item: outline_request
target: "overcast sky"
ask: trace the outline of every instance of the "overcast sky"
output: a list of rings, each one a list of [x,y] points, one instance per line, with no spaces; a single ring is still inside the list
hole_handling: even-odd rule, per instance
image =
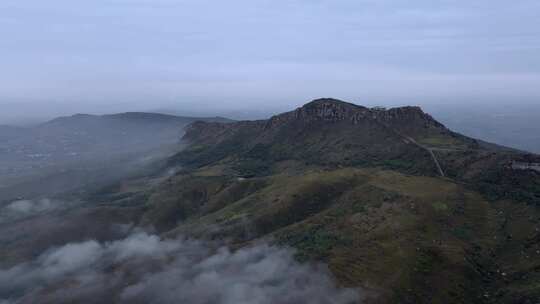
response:
[[[236,0],[220,1],[198,0],[0,0],[0,105],[7,109],[31,103],[36,108],[60,108],[87,111],[108,105],[112,109],[148,109],[175,106],[204,109],[221,108],[248,109],[278,108],[298,105],[313,98],[331,96],[365,104],[477,102],[493,103],[540,102],[540,0],[414,0],[296,0],[288,1],[266,0]]]

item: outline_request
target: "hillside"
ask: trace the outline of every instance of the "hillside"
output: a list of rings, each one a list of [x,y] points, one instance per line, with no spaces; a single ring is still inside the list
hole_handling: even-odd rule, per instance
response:
[[[359,288],[365,303],[534,303],[540,299],[540,172],[530,165],[539,162],[539,157],[466,137],[450,130],[417,107],[387,109],[372,109],[333,99],[319,99],[293,111],[277,115],[267,120],[232,122],[193,122],[186,127],[182,143],[186,146],[148,174],[121,179],[97,190],[88,190],[79,199],[81,205],[3,224],[0,235],[2,265],[11,265],[30,259],[52,246],[91,239],[107,242],[115,240],[116,223],[157,232],[164,240],[186,237],[222,244],[238,249],[266,243],[294,248],[297,262],[325,262],[341,287]],[[113,264],[105,269],[114,273],[126,271],[130,281],[138,275],[129,264]],[[38,292],[34,296],[45,296],[72,285],[70,280]],[[118,299],[118,294],[112,291],[102,300]]]
[[[321,260],[328,263],[333,273],[343,285],[362,287],[373,303],[517,303],[539,299],[540,236],[537,226],[539,222],[540,177],[538,171],[513,168],[512,161],[537,162],[539,157],[489,144],[452,132],[419,108],[371,109],[331,99],[320,99],[290,112],[275,116],[268,120],[239,122],[228,124],[196,122],[187,127],[184,139],[191,144],[171,159],[170,164],[183,164],[184,170],[148,192],[148,207],[142,218],[143,225],[152,225],[169,236],[186,234],[202,238],[228,240],[237,247],[262,239],[297,248],[298,260]]]

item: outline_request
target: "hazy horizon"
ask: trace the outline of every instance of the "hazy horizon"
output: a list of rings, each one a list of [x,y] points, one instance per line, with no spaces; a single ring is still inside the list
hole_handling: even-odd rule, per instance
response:
[[[184,0],[100,0],[82,3],[64,0],[43,2],[35,0],[18,1],[8,0],[0,2],[0,34],[8,38],[0,42],[0,64],[4,70],[0,77],[0,125],[30,125],[77,113],[106,114],[135,111],[154,112],[196,117],[220,116],[240,120],[261,119],[296,108],[316,98],[331,97],[366,106],[387,106],[418,105],[452,129],[471,136],[534,151],[540,149],[534,142],[540,114],[540,36],[539,1],[526,0],[510,5],[504,1],[414,1],[295,0],[283,3],[264,0],[219,2]]]
[[[237,120],[244,120],[265,119],[277,114],[295,109],[312,100],[308,99],[286,103],[270,103],[262,105],[248,105],[230,108],[209,102],[204,103],[190,102],[166,103],[158,103],[154,106],[143,104],[136,105],[131,103],[105,104],[86,104],[53,102],[47,103],[11,103],[3,105],[4,109],[0,115],[0,125],[29,126],[45,122],[58,117],[80,114],[103,115],[127,112],[139,112],[160,113],[180,116],[195,117],[222,117]],[[540,111],[540,104],[532,103],[501,103],[489,104],[464,102],[454,103],[416,103],[404,101],[380,103],[367,100],[358,100],[342,99],[348,102],[367,107],[382,106],[390,108],[409,105],[422,107],[425,112],[436,115],[447,112],[467,114],[483,114],[487,116],[526,114],[531,115]],[[319,98],[335,98],[332,96],[322,96]]]
[[[0,62],[3,72],[0,78],[0,105],[3,109],[0,124],[20,120],[33,120],[81,112],[102,113],[173,108],[200,115],[239,113],[237,118],[290,109],[317,97],[333,97],[361,104],[416,104],[420,105],[459,104],[477,106],[491,105],[536,104],[540,96],[540,37],[539,2],[530,0],[509,4],[505,1],[403,1],[309,1],[301,0],[285,2],[235,0],[224,3],[180,0],[101,0],[82,3],[64,0],[43,2],[34,0],[20,1],[7,0],[0,3],[0,33],[7,38],[0,42]]]

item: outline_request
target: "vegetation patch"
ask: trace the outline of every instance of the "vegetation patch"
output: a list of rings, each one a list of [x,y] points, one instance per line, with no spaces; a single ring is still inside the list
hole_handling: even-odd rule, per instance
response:
[[[442,202],[437,201],[437,202],[432,203],[432,206],[435,211],[441,213],[447,212],[449,209],[448,205]]]
[[[239,176],[247,178],[266,176],[270,174],[270,165],[269,163],[259,159],[243,159],[236,163],[233,167],[234,170],[237,171]]]
[[[282,245],[294,246],[297,250],[295,257],[300,261],[305,261],[313,259],[317,259],[319,260],[328,258],[332,249],[338,246],[346,246],[351,244],[352,240],[340,235],[331,232],[322,227],[312,227],[304,231],[294,233],[292,232],[278,236],[278,243]]]
[[[472,232],[469,227],[463,226],[459,226],[461,227],[456,227],[451,230],[452,234],[453,235],[458,238],[464,241],[468,241],[472,239]]]
[[[414,167],[414,163],[411,162],[406,160],[400,159],[395,159],[391,160],[385,160],[374,164],[380,166],[381,166],[388,169],[397,170],[408,170]]]

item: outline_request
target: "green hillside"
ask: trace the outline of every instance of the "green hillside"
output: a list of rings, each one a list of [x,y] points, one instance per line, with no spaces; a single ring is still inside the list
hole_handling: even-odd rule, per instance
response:
[[[190,145],[169,160],[169,166],[182,166],[182,171],[152,186],[131,182],[109,192],[128,204],[131,196],[144,203],[139,224],[154,227],[167,236],[186,235],[204,239],[221,240],[237,248],[263,240],[296,248],[298,261],[325,261],[341,285],[363,288],[367,303],[533,303],[540,298],[540,177],[538,171],[513,169],[512,161],[537,162],[539,157],[488,144],[452,132],[415,106],[387,110],[366,108],[331,99],[314,101],[294,111],[275,116],[268,120],[231,123],[196,122],[188,127],[184,138]]]

